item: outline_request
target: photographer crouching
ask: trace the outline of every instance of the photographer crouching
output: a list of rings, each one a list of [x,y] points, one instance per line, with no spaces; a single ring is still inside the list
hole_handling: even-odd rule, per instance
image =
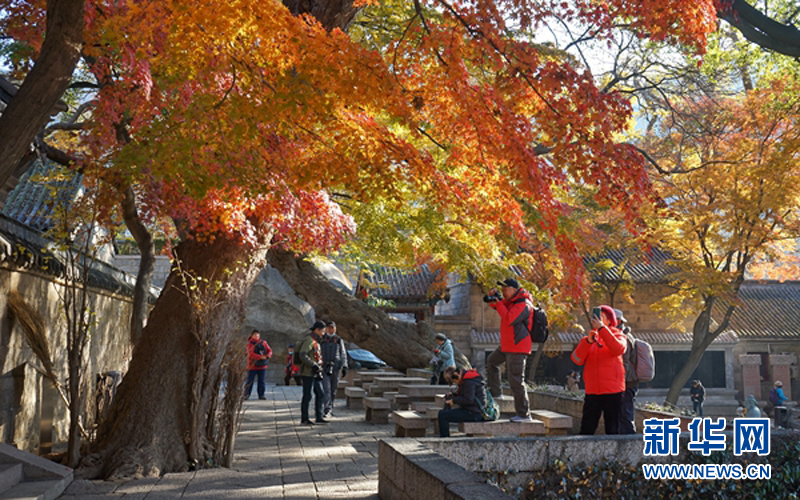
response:
[[[456,391],[445,396],[445,408],[439,411],[438,415],[439,437],[450,437],[450,423],[457,422],[470,422],[483,421],[482,408],[486,405],[485,384],[483,377],[475,370],[463,370],[452,366],[445,369],[443,376],[447,383],[457,385]],[[453,407],[458,404],[458,408]]]

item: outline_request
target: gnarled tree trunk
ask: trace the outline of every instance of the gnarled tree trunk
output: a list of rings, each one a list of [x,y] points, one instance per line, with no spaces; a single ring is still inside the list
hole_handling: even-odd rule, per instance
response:
[[[310,262],[301,258],[296,258],[293,253],[272,248],[268,253],[268,262],[280,272],[283,277],[299,296],[313,306],[317,318],[329,318],[337,323],[337,333],[346,340],[353,342],[372,352],[393,367],[402,371],[413,367],[422,368],[427,366],[435,348],[434,333],[430,324],[423,322],[414,324],[398,321],[379,309],[368,305],[352,296],[342,293]],[[459,366],[470,366],[465,356],[456,350],[456,361]]]
[[[85,477],[103,477],[107,479],[126,477],[155,476],[165,473],[183,471],[202,465],[212,456],[214,437],[206,435],[214,426],[207,421],[216,417],[214,413],[219,376],[225,354],[232,341],[246,341],[234,337],[242,323],[248,293],[257,275],[265,264],[266,247],[254,250],[219,236],[213,243],[205,244],[190,240],[180,244],[176,251],[181,266],[171,273],[135,348],[131,364],[108,415],[99,428],[95,453],[84,460],[78,473]],[[230,387],[237,392],[241,387]]]

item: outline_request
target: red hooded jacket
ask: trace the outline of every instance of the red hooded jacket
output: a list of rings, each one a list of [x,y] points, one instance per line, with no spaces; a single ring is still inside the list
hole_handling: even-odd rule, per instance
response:
[[[596,334],[594,343],[589,343],[587,337],[582,338],[571,355],[572,362],[585,368],[583,376],[586,394],[597,395],[621,393],[625,391],[625,370],[622,357],[626,348],[626,337],[616,326],[615,318],[611,324],[592,331]]]
[[[258,341],[252,340],[248,341],[247,350],[247,369],[257,371],[266,370],[268,361],[272,356],[272,350],[264,339]]]
[[[500,348],[503,353],[520,354],[530,355],[532,344],[529,332],[533,325],[533,314],[534,307],[530,294],[521,287],[515,295],[509,299],[496,302],[490,302],[490,306],[498,312],[501,318],[500,337]]]

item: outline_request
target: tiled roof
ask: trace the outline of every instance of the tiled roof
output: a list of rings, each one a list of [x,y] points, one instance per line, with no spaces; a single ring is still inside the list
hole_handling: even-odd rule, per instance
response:
[[[679,270],[668,265],[667,261],[672,259],[671,255],[654,247],[647,251],[633,250],[615,250],[592,256],[584,257],[584,264],[588,267],[602,260],[610,260],[617,266],[624,264],[625,275],[635,283],[664,283],[668,281],[670,276]],[[593,278],[597,279],[603,279],[607,281],[621,281],[620,268],[616,267]]]
[[[58,196],[65,200],[71,202],[82,188],[82,175],[76,174],[68,180],[58,182],[45,179],[45,177],[56,172],[60,167],[52,162],[37,160],[23,175],[14,189],[10,193],[1,214],[39,231],[46,231],[52,227],[51,210],[55,200],[52,194],[52,187],[57,187]]]
[[[736,311],[732,316],[729,328],[735,331],[740,338],[745,339],[751,338],[796,339],[800,338],[800,282],[795,281],[782,283],[774,281],[747,281],[740,287]],[[718,302],[713,311],[714,317],[718,322],[724,313],[725,304]]]
[[[52,250],[52,242],[44,238],[36,231],[0,214],[0,262],[8,265],[13,268],[32,269],[59,278],[65,277],[66,268],[62,260]],[[127,274],[111,266],[100,261],[93,261],[89,273],[88,281],[90,286],[126,296],[133,296],[135,277]],[[148,301],[154,302],[157,297],[152,290]]]
[[[372,296],[383,299],[403,303],[423,303],[429,300],[428,292],[438,276],[438,272],[431,272],[427,266],[423,266],[416,270],[403,270],[395,268],[380,266],[370,266],[362,271],[358,286],[359,289],[366,288]]]
[[[635,337],[643,340],[655,346],[660,345],[685,344],[691,345],[692,341],[692,337],[691,333],[671,332],[634,332]],[[473,330],[471,333],[472,343],[476,345],[499,345],[500,339],[500,335],[498,331],[488,332],[480,332]],[[577,344],[585,334],[574,332],[557,332],[558,338],[562,344]],[[737,341],[737,336],[732,332],[725,332],[712,342],[712,345],[725,344],[735,344]]]

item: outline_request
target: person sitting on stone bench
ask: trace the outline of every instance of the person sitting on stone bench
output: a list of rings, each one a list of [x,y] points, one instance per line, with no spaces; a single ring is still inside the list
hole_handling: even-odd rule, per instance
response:
[[[451,366],[444,370],[443,377],[448,384],[457,384],[456,392],[445,396],[445,408],[439,411],[437,419],[440,437],[450,437],[449,427],[451,422],[474,422],[483,420],[481,408],[486,405],[485,384],[483,377],[475,370],[463,370]],[[458,408],[453,407],[458,404]]]

